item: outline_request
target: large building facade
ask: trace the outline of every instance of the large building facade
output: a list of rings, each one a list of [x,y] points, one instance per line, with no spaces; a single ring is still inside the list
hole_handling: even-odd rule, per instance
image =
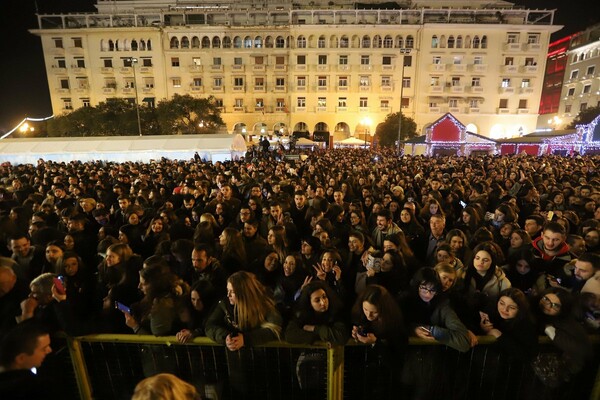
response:
[[[388,114],[402,110],[404,114],[415,119],[420,134],[448,111],[465,123],[468,131],[494,138],[519,136],[535,130],[550,35],[561,27],[554,25],[554,11],[517,9],[507,2],[435,0],[419,2],[417,9],[401,2],[398,9],[382,9],[376,4],[341,2],[225,2],[213,3],[179,0],[97,0],[97,14],[38,15],[39,27],[31,31],[42,40],[53,110],[58,115],[83,106],[94,106],[110,98],[126,98],[149,107],[176,94],[215,98],[221,108],[227,131],[254,134],[305,132],[328,132],[338,138],[352,137],[369,138]]]

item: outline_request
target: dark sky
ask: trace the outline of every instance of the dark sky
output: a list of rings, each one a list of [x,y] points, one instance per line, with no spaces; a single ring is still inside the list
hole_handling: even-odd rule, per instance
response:
[[[84,11],[95,11],[94,0],[4,0],[0,2],[0,25],[3,39],[0,45],[2,58],[0,64],[0,132],[5,132],[11,129],[26,116],[35,117],[45,117],[51,115],[51,109],[40,39],[29,33],[28,29],[37,27],[36,6],[40,13],[54,13]],[[555,39],[580,30],[599,21],[600,13],[600,2],[596,0],[522,0],[515,3],[531,8],[558,9],[555,23],[566,26],[561,30],[552,37]]]

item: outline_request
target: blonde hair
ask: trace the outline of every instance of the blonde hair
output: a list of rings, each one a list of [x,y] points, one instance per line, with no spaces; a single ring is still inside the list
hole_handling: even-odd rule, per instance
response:
[[[228,282],[232,285],[237,301],[234,310],[235,317],[242,332],[259,327],[265,328],[271,330],[280,339],[281,326],[268,322],[267,317],[268,313],[276,312],[275,302],[269,294],[263,284],[258,280],[254,274],[244,271],[240,271],[233,274],[228,278]]]
[[[201,398],[195,387],[174,375],[166,373],[162,373],[142,380],[136,386],[131,400],[178,400],[182,399],[191,400],[200,400]]]

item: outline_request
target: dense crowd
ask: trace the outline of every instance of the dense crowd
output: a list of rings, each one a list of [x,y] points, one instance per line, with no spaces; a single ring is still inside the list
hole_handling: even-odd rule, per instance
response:
[[[371,359],[401,376],[408,336],[415,336],[464,353],[477,344],[479,335],[495,336],[494,349],[512,359],[531,364],[543,383],[555,387],[574,380],[593,358],[588,333],[598,333],[600,322],[600,174],[595,157],[524,156],[438,157],[399,157],[391,151],[328,150],[295,159],[255,157],[241,161],[215,162],[158,160],[150,163],[75,162],[57,163],[40,160],[36,165],[0,165],[0,182],[0,254],[0,333],[9,331],[20,321],[37,318],[52,332],[64,331],[72,335],[103,332],[172,335],[184,343],[198,336],[208,336],[233,351],[275,340],[297,343],[329,342],[341,346],[351,339],[368,345]],[[537,345],[539,335],[549,337],[555,349],[554,355],[540,354]],[[143,362],[147,377],[156,373],[156,363]]]

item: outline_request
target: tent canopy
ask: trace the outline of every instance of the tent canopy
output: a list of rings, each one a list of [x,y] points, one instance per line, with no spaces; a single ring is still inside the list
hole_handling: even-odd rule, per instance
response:
[[[351,137],[341,140],[333,142],[337,144],[348,145],[365,145],[365,141],[354,137]]]

